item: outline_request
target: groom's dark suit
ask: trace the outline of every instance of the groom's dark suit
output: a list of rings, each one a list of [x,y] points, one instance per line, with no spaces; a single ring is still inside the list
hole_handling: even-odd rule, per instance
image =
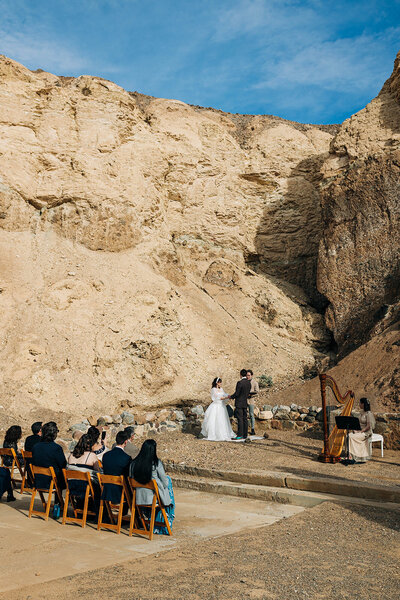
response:
[[[238,430],[237,434],[239,438],[240,437],[247,438],[248,429],[247,410],[247,401],[250,394],[251,386],[251,382],[245,376],[239,381],[237,382],[235,392],[230,398],[235,399],[235,410],[238,423]]]

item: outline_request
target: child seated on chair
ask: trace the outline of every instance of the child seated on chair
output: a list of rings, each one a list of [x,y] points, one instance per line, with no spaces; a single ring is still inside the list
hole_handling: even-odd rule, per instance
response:
[[[175,504],[171,478],[166,475],[162,461],[158,459],[156,450],[157,445],[154,439],[145,440],[137,457],[132,461],[129,471],[129,476],[139,483],[146,484],[155,479],[159,492],[160,499],[165,509],[170,526],[172,526],[174,518]],[[136,493],[136,505],[151,505],[153,500],[153,492],[145,488],[137,488]],[[166,527],[154,527],[154,533],[164,534],[167,533]],[[156,520],[162,520],[161,510],[156,516]]]

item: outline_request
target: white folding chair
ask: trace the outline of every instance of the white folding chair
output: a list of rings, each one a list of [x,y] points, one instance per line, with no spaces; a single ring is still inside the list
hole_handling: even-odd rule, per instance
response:
[[[373,433],[369,440],[370,446],[370,453],[372,453],[372,444],[375,442],[379,442],[381,446],[381,457],[383,457],[383,443],[384,439],[382,435],[380,434]]]

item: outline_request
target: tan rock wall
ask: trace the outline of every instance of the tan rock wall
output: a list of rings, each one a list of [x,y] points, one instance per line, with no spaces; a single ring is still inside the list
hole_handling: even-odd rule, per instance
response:
[[[217,373],[231,390],[242,364],[251,365],[256,372],[271,374],[276,381],[298,377],[318,359],[322,360],[330,342],[320,314],[309,305],[319,303],[315,280],[320,214],[318,194],[319,170],[332,138],[332,128],[300,125],[274,117],[245,117],[192,107],[178,101],[146,98],[127,92],[111,82],[92,77],[64,78],[30,70],[4,57],[0,59],[0,262],[3,345],[0,351],[0,369],[5,408],[23,416],[31,409],[63,411],[78,414],[126,406],[176,404],[180,399],[208,397],[210,382]]]

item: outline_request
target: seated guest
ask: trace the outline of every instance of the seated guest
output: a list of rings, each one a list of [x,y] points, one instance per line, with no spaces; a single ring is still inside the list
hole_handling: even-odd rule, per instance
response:
[[[174,519],[175,504],[171,478],[165,474],[163,463],[158,459],[156,449],[157,446],[155,440],[149,439],[144,442],[138,455],[132,462],[129,469],[129,476],[134,479],[139,483],[146,484],[154,479],[158,487],[160,499],[165,508],[170,527]],[[136,488],[136,505],[151,505],[153,500],[153,492],[145,488]],[[155,528],[153,532],[165,534],[167,531],[165,527]],[[162,520],[162,515],[160,511],[156,516],[156,520]]]
[[[91,476],[94,495],[94,507],[97,514],[100,498],[100,488],[96,472],[100,472],[100,467],[96,454],[91,450],[92,444],[92,437],[88,434],[83,434],[80,438],[71,454],[69,455],[67,469],[72,470],[77,470],[83,472],[89,472]],[[83,502],[86,491],[87,483],[83,481],[70,479],[68,484],[70,492],[78,501]]]
[[[21,427],[17,425],[12,425],[6,432],[3,444],[3,448],[10,448],[14,449],[20,462],[21,466],[23,465],[23,459],[21,454],[18,450],[18,442],[22,436],[22,431]],[[13,459],[11,456],[4,456],[4,466],[11,467]]]
[[[64,453],[61,446],[55,442],[58,433],[58,429],[55,422],[47,422],[42,427],[42,437],[41,442],[35,445],[32,450],[32,464],[41,467],[48,467],[52,466],[55,472],[60,490],[65,488],[65,484],[62,469],[66,467],[67,463]],[[37,486],[45,488],[49,486],[49,481],[47,477],[38,475],[36,482]]]
[[[83,434],[77,443],[73,451],[68,458],[68,468],[72,466],[77,467],[81,470],[88,471],[99,471],[100,468],[97,455],[92,450],[92,437],[88,434]]]
[[[370,455],[371,448],[369,440],[372,435],[375,424],[375,418],[370,408],[370,404],[367,398],[360,398],[360,404],[361,414],[359,419],[361,427],[361,431],[358,431],[349,433],[349,452],[351,459],[360,463],[365,462],[371,458],[371,453]]]
[[[0,500],[5,492],[7,492],[7,502],[11,502],[16,500],[13,494],[13,490],[12,485],[10,471],[7,467],[0,467]]]
[[[36,422],[31,425],[32,435],[28,436],[25,441],[24,448],[25,451],[27,451],[31,452],[35,444],[41,441],[41,436],[42,422]]]
[[[133,459],[138,455],[139,451],[138,447],[133,443],[134,441],[134,428],[133,426],[129,426],[124,428],[124,430],[127,434],[129,436],[128,441],[124,449],[125,452]],[[113,447],[114,448],[116,444],[114,444]]]
[[[109,450],[106,446],[104,440],[105,436],[100,439],[100,434],[107,430],[102,430],[98,427],[94,426],[90,426],[87,433],[92,439],[92,445],[91,450],[97,455],[98,459],[102,459],[103,454]]]
[[[129,466],[131,459],[129,455],[124,450],[128,440],[128,434],[124,431],[117,432],[115,448],[105,453],[102,458],[103,468],[104,475],[122,475],[127,476],[129,471]],[[105,484],[102,498],[116,504],[120,502],[121,494],[121,488],[113,484]]]

